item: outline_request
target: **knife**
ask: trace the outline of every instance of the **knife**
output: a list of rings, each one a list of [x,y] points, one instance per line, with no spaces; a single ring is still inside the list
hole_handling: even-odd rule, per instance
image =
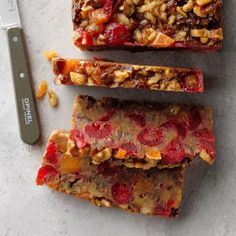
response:
[[[17,2],[17,0],[0,0],[0,24],[2,29],[6,30],[8,38],[9,50],[10,55],[12,72],[16,101],[18,119],[20,134],[22,141],[26,143],[31,145],[35,143],[40,137],[40,129],[38,116],[35,103],[35,99],[32,85],[31,80],[32,82],[30,67],[29,67],[27,51],[25,45],[23,30],[21,23]]]

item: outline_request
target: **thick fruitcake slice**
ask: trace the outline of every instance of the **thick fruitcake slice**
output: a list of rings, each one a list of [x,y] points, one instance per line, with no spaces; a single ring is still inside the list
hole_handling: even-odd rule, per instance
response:
[[[69,139],[70,135],[69,132],[61,131],[57,130],[50,136],[47,148],[43,157],[42,167],[38,170],[37,185],[46,185],[55,190],[76,196],[77,197],[88,200],[98,206],[111,207],[118,207],[130,212],[142,213],[147,214],[168,217],[176,216],[180,207],[183,191],[183,176],[184,168],[165,169],[161,170],[154,168],[147,170],[126,167],[122,165],[111,164],[114,159],[110,159],[97,165],[93,163],[93,159],[89,156],[89,152],[86,148],[82,150],[77,148]]]
[[[88,148],[94,164],[99,164],[111,158],[116,160],[117,164],[122,164],[127,167],[131,167],[148,169],[156,166],[159,168],[172,168],[178,166],[185,166],[199,155],[204,160],[211,164],[214,162],[215,151],[214,144],[214,137],[212,129],[213,123],[211,110],[202,106],[159,104],[141,103],[130,101],[125,101],[109,98],[99,100],[86,96],[78,96],[75,100],[72,115],[72,123],[70,137],[81,151]]]

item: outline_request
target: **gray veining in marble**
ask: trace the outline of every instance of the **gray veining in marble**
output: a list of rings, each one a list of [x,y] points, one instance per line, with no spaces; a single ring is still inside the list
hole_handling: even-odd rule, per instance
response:
[[[57,110],[51,108],[46,99],[38,103],[43,135],[41,140],[33,147],[25,145],[19,139],[9,62],[5,33],[0,31],[0,184],[0,236],[52,236],[56,235],[71,236],[77,235],[96,236],[108,236],[112,235],[121,236],[196,236],[200,235],[219,236],[236,236],[236,157],[235,153],[236,125],[236,41],[235,37],[236,29],[236,1],[225,1],[224,11],[225,39],[223,52],[209,54],[185,52],[150,52],[134,54],[122,51],[118,52],[113,51],[94,53],[83,53],[73,47],[71,40],[70,1],[56,0],[20,0],[19,3],[25,28],[26,37],[35,86],[43,79],[50,81],[50,86],[57,91],[60,97],[60,105]],[[43,152],[49,133],[58,127],[68,129],[71,106],[74,96],[79,93],[100,96],[111,96],[129,99],[144,99],[154,101],[174,101],[204,104],[213,107],[214,111],[217,151],[217,160],[214,166],[210,167],[199,161],[193,164],[187,173],[185,197],[181,217],[171,220],[127,214],[121,211],[112,209],[102,209],[94,207],[88,203],[54,192],[46,188],[35,187],[35,178],[37,170],[40,165],[40,157]],[[89,58],[94,55],[120,61],[140,63],[190,67],[197,67],[203,69],[206,79],[206,92],[202,95],[177,94],[140,91],[95,89],[66,87],[56,87],[52,81],[52,75],[49,64],[45,60],[42,52],[48,49],[54,49],[64,56],[71,57]]]

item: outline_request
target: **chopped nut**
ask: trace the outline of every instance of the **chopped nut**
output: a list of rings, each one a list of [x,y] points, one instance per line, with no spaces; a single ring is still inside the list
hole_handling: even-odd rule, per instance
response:
[[[178,5],[176,9],[179,14],[180,15],[184,17],[187,17],[187,15]]]
[[[194,4],[193,0],[189,0],[184,6],[183,4],[183,11],[185,12],[189,12],[193,9],[194,5]]]
[[[36,98],[39,99],[45,98],[43,97],[46,95],[47,89],[47,81],[43,80],[44,81],[41,81],[40,85],[37,91],[36,92]]]
[[[212,2],[212,0],[196,0],[196,3],[200,6],[202,6]]]
[[[156,22],[156,17],[149,12],[145,12],[144,15],[145,19],[150,20],[152,23],[153,24],[157,23]]]
[[[94,86],[95,84],[95,83],[91,77],[89,77],[88,80],[87,85],[90,86]]]
[[[134,36],[135,40],[138,42],[142,42],[142,34],[140,30],[138,28],[136,31],[135,29]]]
[[[83,85],[85,84],[87,80],[86,75],[80,73],[70,72],[70,77],[72,82],[76,85]]]
[[[207,37],[207,30],[203,29],[194,29],[192,30],[191,31],[191,36],[194,37]]]
[[[199,6],[194,6],[193,10],[196,15],[203,18],[207,16],[208,15],[204,14]]]
[[[165,3],[163,4],[162,4],[160,8],[160,12],[165,12],[167,8],[167,4]]]
[[[103,150],[94,155],[92,158],[94,164],[99,164],[111,158],[112,154],[112,150],[111,148],[107,148]]]
[[[176,19],[177,18],[173,15],[171,15],[168,20],[168,24],[171,25],[173,25],[175,23]]]
[[[117,14],[117,18],[118,22],[123,23],[121,24],[128,25],[129,24],[129,20],[126,16],[125,14]]]
[[[167,82],[166,90],[172,91],[175,90],[180,90],[181,88],[181,87],[180,83],[175,80],[170,81],[168,84]]]
[[[52,50],[48,50],[44,52],[44,55],[46,59],[50,61],[54,58],[59,56],[58,53]]]
[[[153,41],[157,34],[157,33],[158,32],[154,31],[148,36],[147,40],[148,38],[148,41]]]
[[[206,43],[210,40],[209,39],[205,37],[201,37],[200,39],[201,43],[205,44]]]
[[[207,150],[202,150],[199,156],[200,156],[200,158],[208,163],[208,164],[212,165],[214,163],[214,159],[205,151]]]
[[[114,82],[117,83],[121,83],[125,81],[129,76],[129,73],[126,71],[117,70],[115,71],[114,72],[115,77]]]
[[[48,93],[49,102],[52,107],[56,107],[58,104],[58,97],[56,93],[52,90],[49,90]]]
[[[175,40],[178,41],[184,41],[186,38],[187,34],[188,33],[182,30],[178,32],[175,34]]]
[[[162,75],[158,73],[156,75],[150,78],[147,82],[148,85],[150,86],[157,83],[162,77]]]

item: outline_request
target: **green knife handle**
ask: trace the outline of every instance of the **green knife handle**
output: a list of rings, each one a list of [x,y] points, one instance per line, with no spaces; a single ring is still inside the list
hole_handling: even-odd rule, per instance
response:
[[[22,28],[17,27],[9,29],[7,32],[8,36],[9,48],[11,60],[13,80],[15,93],[19,125],[20,133],[22,141],[26,143],[31,145],[35,143],[39,139],[40,135],[40,129],[38,117],[35,103],[35,99],[31,82],[31,74],[29,65],[28,61],[27,52],[24,41],[24,36]]]

